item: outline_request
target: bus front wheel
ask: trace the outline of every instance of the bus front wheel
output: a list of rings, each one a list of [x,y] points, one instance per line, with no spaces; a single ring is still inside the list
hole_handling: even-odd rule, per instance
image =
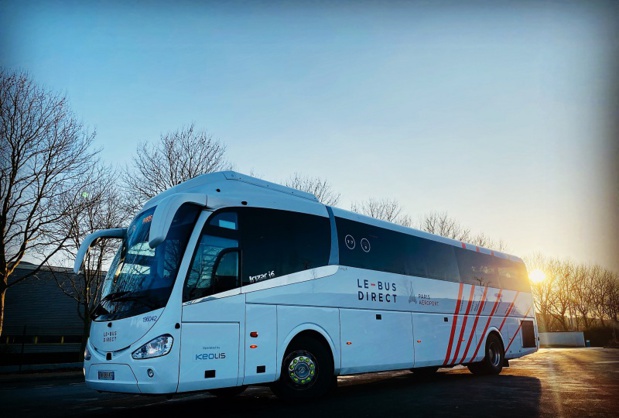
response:
[[[497,334],[491,333],[487,338],[485,350],[485,357],[481,362],[469,364],[467,367],[473,374],[486,375],[494,375],[499,374],[502,370],[505,359],[505,355],[502,340]]]
[[[336,379],[330,350],[314,338],[306,337],[301,337],[292,341],[283,359],[281,374],[279,380],[272,385],[271,390],[279,397],[290,400],[307,400],[323,396],[335,386]]]

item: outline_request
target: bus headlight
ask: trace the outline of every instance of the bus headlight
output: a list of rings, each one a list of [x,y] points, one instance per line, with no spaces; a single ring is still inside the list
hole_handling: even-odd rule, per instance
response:
[[[173,338],[170,334],[166,334],[155,338],[142,346],[136,350],[132,354],[132,358],[137,360],[153,358],[163,356],[169,353],[172,347],[173,343]]]
[[[85,362],[86,361],[90,361],[91,359],[91,354],[87,346],[86,346],[84,350],[84,354],[83,354]]]

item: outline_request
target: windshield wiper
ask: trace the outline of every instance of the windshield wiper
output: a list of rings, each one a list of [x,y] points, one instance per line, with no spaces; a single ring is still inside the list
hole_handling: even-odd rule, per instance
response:
[[[112,313],[103,306],[104,302],[109,302],[118,300],[129,293],[129,291],[120,291],[118,292],[111,293],[102,298],[100,302],[99,302],[91,315],[91,319],[95,319],[100,316]]]
[[[156,300],[150,296],[146,295],[138,295],[134,294],[130,295],[126,295],[127,291],[124,295],[119,295],[112,299],[116,302],[132,301],[141,303],[142,305],[152,309],[155,309],[159,307],[156,303]]]
[[[105,296],[101,301],[101,302],[108,301],[115,301],[117,300],[131,292],[129,291],[121,291],[117,292],[111,293]]]
[[[93,320],[102,315],[105,315],[110,313],[108,310],[103,307],[101,303],[99,303],[93,311],[89,318],[93,319]]]

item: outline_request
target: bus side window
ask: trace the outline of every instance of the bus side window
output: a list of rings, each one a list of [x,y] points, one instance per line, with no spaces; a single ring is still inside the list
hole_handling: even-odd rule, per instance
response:
[[[531,292],[525,265],[521,262],[502,259],[498,267],[498,272],[503,288],[513,290],[524,292]]]
[[[328,218],[324,217],[289,211],[257,208],[238,208],[239,220],[240,242],[243,249],[242,273],[243,285],[247,285],[301,271],[328,265],[330,250],[330,223]]]
[[[456,256],[460,272],[461,279],[463,283],[479,286],[487,286],[495,288],[500,288],[502,287],[497,269],[501,262],[500,258],[487,254],[456,248]]]
[[[215,264],[221,265],[222,273],[229,273],[226,269],[231,263],[226,260],[222,267],[222,262],[223,256],[219,257],[222,252],[238,248],[238,244],[237,240],[215,236],[207,234],[202,234],[192,261],[191,267],[184,285],[183,294],[183,302],[210,295],[222,290],[217,288],[214,278]],[[227,254],[236,254],[229,251]],[[238,266],[236,275],[238,275]]]
[[[225,211],[217,213],[210,218],[208,225],[231,230],[238,230],[238,225],[237,214],[238,213],[234,212]]]
[[[411,276],[427,277],[442,280],[460,282],[460,276],[453,246],[425,239],[395,231],[350,220],[344,218],[336,217],[340,253],[339,257],[342,264],[354,267],[400,274]],[[368,244],[364,249],[361,244],[361,240],[367,240]]]
[[[221,292],[239,287],[239,250],[234,249],[223,250],[216,262],[215,267],[215,272],[213,276],[213,289],[214,293]]]

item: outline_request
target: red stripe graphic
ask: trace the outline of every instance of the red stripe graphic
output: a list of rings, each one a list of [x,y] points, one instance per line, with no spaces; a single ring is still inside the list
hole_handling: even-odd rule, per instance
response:
[[[463,363],[466,357],[474,337],[475,331],[481,314],[486,303],[486,296],[489,288],[486,284],[480,303],[472,328],[467,345],[466,346],[464,353],[459,363]]]
[[[506,353],[508,352],[511,345],[515,339],[518,334],[520,330],[522,325],[522,321],[520,321],[520,323],[516,331],[512,337],[507,347],[504,352]],[[531,305],[525,314],[524,317],[525,318],[526,318],[531,309]]]
[[[473,355],[472,354],[472,359],[474,359],[479,351],[480,348],[483,341],[483,339],[490,324],[493,316],[500,303],[502,291],[502,289],[501,288],[498,295],[492,310],[488,319],[481,338],[478,343],[475,351]]]
[[[453,359],[451,363],[452,365],[456,362],[459,351],[462,343],[463,337],[467,322],[469,313],[471,308],[474,296],[474,291],[475,287],[473,284],[470,291],[469,300],[461,329]]]
[[[515,302],[517,298],[519,295],[520,291],[517,291],[513,301],[509,308],[505,314],[505,316],[500,326],[499,327],[499,331],[501,331],[510,313],[515,305]]]
[[[460,283],[458,297],[454,314],[451,331],[450,338],[447,351],[443,365],[447,364],[451,354],[451,348],[454,336],[457,323],[457,315],[459,311],[461,303],[461,299],[463,290],[464,283]]]

